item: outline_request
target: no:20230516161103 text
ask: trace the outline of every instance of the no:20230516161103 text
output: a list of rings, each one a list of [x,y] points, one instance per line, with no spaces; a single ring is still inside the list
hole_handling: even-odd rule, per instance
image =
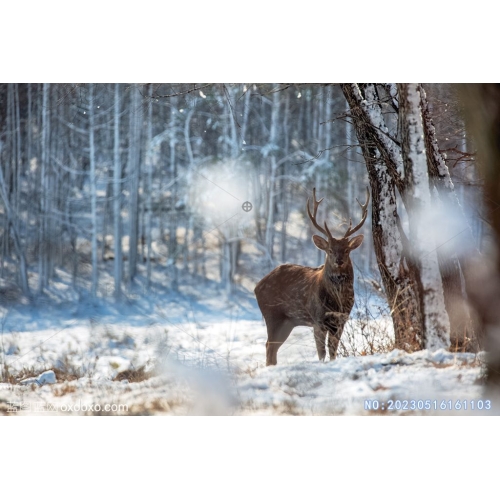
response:
[[[364,405],[364,409],[368,411],[376,410],[389,411],[422,410],[445,411],[462,410],[466,411],[487,410],[491,410],[491,400],[469,400],[465,399],[449,400],[433,400],[429,399],[425,400],[392,400],[382,401],[374,399],[372,400],[365,400]]]

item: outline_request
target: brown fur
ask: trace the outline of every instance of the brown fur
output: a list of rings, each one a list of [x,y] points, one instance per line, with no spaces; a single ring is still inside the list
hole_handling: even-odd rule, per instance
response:
[[[319,360],[325,360],[327,345],[331,361],[335,359],[339,341],[354,303],[353,269],[349,253],[359,246],[363,239],[363,234],[348,240],[350,227],[343,239],[334,239],[328,231],[328,241],[317,235],[312,236],[315,245],[326,253],[325,265],[315,268],[292,264],[280,265],[263,278],[254,289],[258,304],[266,322],[268,337],[266,345],[266,365],[277,365],[277,352],[296,326],[313,326],[315,339]],[[315,198],[314,216],[307,210],[315,226],[326,235],[327,234],[315,221],[317,207],[321,201],[316,202]]]

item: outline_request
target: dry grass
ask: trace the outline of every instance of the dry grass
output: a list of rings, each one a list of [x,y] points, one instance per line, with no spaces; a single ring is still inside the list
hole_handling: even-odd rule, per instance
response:
[[[273,409],[276,415],[280,415],[297,416],[306,415],[303,411],[294,400],[290,398],[285,400],[279,404],[273,404]]]
[[[459,353],[468,352],[478,352],[478,342],[475,340],[468,337],[464,334],[462,338],[457,338],[453,339],[452,343],[449,348],[450,352],[455,352]]]
[[[4,383],[13,384],[13,385],[17,384],[22,380],[27,378],[36,377],[41,373],[50,368],[43,368],[31,366],[29,367],[25,367],[20,371],[15,373],[11,372],[8,365],[3,365],[2,372],[0,378],[0,382]]]
[[[366,279],[362,274],[357,278],[364,284],[360,286],[355,296],[356,305],[356,309],[351,312],[350,319],[346,324],[338,348],[338,355],[342,357],[355,356],[364,356],[373,354],[391,352],[395,347],[395,341],[392,329],[388,325],[386,321],[382,321],[383,318],[390,318],[390,311],[387,305],[372,306],[376,301],[374,297],[380,298],[382,293],[380,285],[372,279]]]
[[[51,370],[55,373],[57,382],[63,382],[76,380],[84,376],[84,371],[80,368],[65,364],[61,367],[56,367],[48,365],[30,366],[23,367],[21,371],[12,372],[8,365],[3,365],[0,377],[0,382],[15,385],[27,378],[36,377],[45,371]]]
[[[67,382],[65,383],[54,387],[52,393],[57,397],[61,397],[67,394],[73,393],[77,391],[77,390],[76,386],[69,384]]]
[[[175,415],[179,413],[185,415],[187,412],[188,407],[186,405],[187,401],[180,398],[154,398],[154,399],[140,403],[130,405],[128,410],[127,415],[132,416],[151,416],[159,414],[170,414]]]
[[[141,382],[150,378],[157,375],[156,370],[145,371],[146,366],[142,366],[137,369],[133,368],[125,370],[119,373],[114,377],[113,381],[118,381],[127,380],[132,383],[137,382]]]

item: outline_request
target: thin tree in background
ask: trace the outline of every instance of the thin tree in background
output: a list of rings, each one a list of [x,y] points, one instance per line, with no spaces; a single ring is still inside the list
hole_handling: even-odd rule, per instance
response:
[[[0,196],[3,202],[8,225],[12,231],[15,248],[19,262],[19,278],[22,291],[27,297],[31,297],[28,279],[26,259],[24,249],[23,249],[19,232],[13,211],[12,211],[5,186],[5,182],[2,167],[0,164]]]
[[[114,154],[113,199],[114,227],[114,274],[115,298],[118,302],[121,298],[122,275],[123,269],[122,246],[121,236],[122,232],[121,223],[121,207],[122,175],[120,145],[120,84],[116,83],[114,89]]]
[[[146,247],[146,280],[147,288],[149,289],[151,285],[151,263],[152,241],[152,216],[153,174],[153,162],[151,157],[146,162],[146,175],[147,175],[145,188],[146,192]],[[153,112],[152,101],[153,89],[150,83],[149,88],[148,124],[147,135],[148,147],[151,148],[153,120],[152,113]]]
[[[129,267],[128,280],[130,285],[133,281],[137,271],[138,229],[139,205],[140,154],[140,143],[142,120],[142,105],[138,89],[134,85],[130,89],[130,119],[129,142],[129,152],[127,169],[127,173],[129,180],[129,184],[130,197],[128,213],[129,225],[129,250],[128,255]]]
[[[48,205],[50,195],[47,181],[48,177],[49,133],[50,122],[49,117],[49,96],[50,84],[44,82],[43,87],[41,114],[41,127],[42,131],[41,144],[41,163],[40,180],[39,184],[40,188],[40,214],[41,218],[39,226],[39,241],[38,252],[39,256],[38,260],[39,270],[39,286],[38,290],[40,294],[48,284],[48,258],[49,251],[48,247],[47,224],[49,210]]]
[[[176,264],[178,252],[177,232],[178,224],[178,217],[175,209],[179,194],[178,170],[177,161],[177,121],[178,117],[177,108],[177,97],[173,97],[170,102],[169,135],[169,152],[170,174],[172,186],[172,194],[169,209],[169,220],[168,229],[169,233],[168,242],[168,262],[172,271],[172,290],[178,291],[178,270]]]
[[[88,108],[89,116],[89,144],[90,180],[91,208],[91,254],[92,266],[91,289],[91,295],[94,299],[97,293],[98,279],[97,242],[97,200],[96,181],[97,183],[96,172],[95,145],[95,123],[94,100],[94,83],[89,84],[89,104]]]
[[[274,228],[276,187],[277,165],[276,157],[277,143],[277,136],[279,120],[280,99],[279,92],[274,92],[271,107],[271,121],[268,147],[264,151],[264,157],[269,157],[269,168],[267,210],[267,219],[265,237],[265,244],[271,256],[274,257]]]

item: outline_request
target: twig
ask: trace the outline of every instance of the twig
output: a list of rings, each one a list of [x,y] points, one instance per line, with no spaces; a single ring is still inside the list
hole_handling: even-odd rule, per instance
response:
[[[196,91],[201,90],[210,86],[214,84],[207,84],[200,87],[196,87],[192,89],[186,91],[174,93],[175,94],[161,95],[157,95],[151,97],[154,99],[163,98],[167,98],[179,96],[188,94]]]

